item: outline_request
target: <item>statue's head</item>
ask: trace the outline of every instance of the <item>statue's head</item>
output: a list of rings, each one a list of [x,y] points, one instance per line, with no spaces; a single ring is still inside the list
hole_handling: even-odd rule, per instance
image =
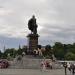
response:
[[[32,18],[35,19],[35,15],[33,15]]]

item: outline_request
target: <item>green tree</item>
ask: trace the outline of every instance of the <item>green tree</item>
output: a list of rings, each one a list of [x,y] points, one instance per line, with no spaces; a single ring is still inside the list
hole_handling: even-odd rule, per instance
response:
[[[19,55],[22,55],[22,51],[23,52],[21,48],[20,47],[17,51],[18,56]]]
[[[65,59],[68,60],[75,60],[75,54],[71,52],[69,52],[65,55]]]
[[[6,49],[4,53],[3,52],[3,57],[6,58],[7,58],[9,54],[11,57],[15,57],[16,55],[16,50],[13,48],[9,49]]]
[[[40,45],[38,45],[38,48],[41,49],[43,47]]]
[[[0,58],[2,58],[2,53],[0,49]]]
[[[58,42],[57,41],[53,47],[53,53],[57,59],[64,59],[65,52],[64,49],[64,45],[62,43]]]
[[[24,53],[27,54],[27,46],[24,45],[22,48],[22,52],[26,52]]]
[[[71,52],[75,54],[75,42],[72,46],[71,44],[68,50],[68,52]]]
[[[45,51],[43,53],[44,56],[50,58],[51,58],[52,54],[51,46],[50,45],[46,45],[45,47]]]

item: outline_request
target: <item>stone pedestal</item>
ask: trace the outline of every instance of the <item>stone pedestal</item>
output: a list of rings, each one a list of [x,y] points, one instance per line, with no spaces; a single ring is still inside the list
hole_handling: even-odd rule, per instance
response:
[[[33,50],[38,48],[38,39],[39,35],[37,34],[30,34],[27,36],[28,40],[28,51],[33,52]]]

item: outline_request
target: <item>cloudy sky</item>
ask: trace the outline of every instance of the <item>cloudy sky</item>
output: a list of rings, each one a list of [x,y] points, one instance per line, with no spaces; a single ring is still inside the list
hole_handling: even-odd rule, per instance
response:
[[[45,45],[48,44],[52,44],[57,41],[59,42],[66,43],[71,43],[75,42],[75,0],[0,0],[0,49],[3,49],[4,45],[5,45],[7,49],[8,47],[11,48],[11,47],[18,48],[19,44],[22,46],[23,45],[27,45],[27,38],[26,36],[31,32],[28,29],[27,24],[29,19],[31,18],[33,14],[36,16],[38,27],[38,34],[40,35],[39,40],[39,44]]]

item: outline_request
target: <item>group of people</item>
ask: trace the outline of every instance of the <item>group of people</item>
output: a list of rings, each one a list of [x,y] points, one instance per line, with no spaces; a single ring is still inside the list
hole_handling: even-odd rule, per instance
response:
[[[46,69],[52,69],[52,62],[51,62],[48,60],[43,59],[43,61],[41,63],[41,68],[44,72]]]
[[[34,49],[33,53],[34,55],[35,56],[40,55],[38,56],[42,56],[42,52],[41,49],[36,50],[38,49]]]
[[[71,74],[72,73],[74,75],[75,71],[75,64],[73,63],[69,63],[68,62],[67,67]]]
[[[63,67],[64,65],[65,71],[65,75],[67,72],[66,68],[67,69],[68,69],[72,75],[74,75],[75,73],[75,64],[73,63],[72,63],[68,62],[70,63],[64,62]]]

